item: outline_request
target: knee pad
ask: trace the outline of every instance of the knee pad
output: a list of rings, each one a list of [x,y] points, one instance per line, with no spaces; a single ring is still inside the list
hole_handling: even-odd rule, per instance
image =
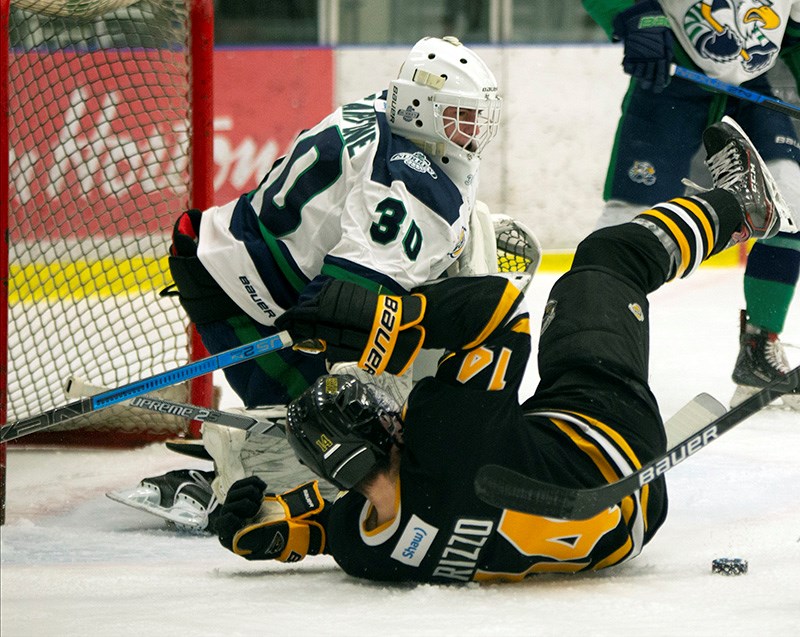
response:
[[[625,279],[610,270],[587,267],[572,270],[560,278],[553,287],[542,322],[538,359],[540,376],[544,382],[572,369],[592,367],[603,373],[646,384],[648,376],[649,340],[648,302],[645,294]]]

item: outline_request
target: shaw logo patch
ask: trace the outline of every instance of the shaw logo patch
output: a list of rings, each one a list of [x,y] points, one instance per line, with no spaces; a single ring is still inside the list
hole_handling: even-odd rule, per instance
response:
[[[416,515],[412,515],[396,545],[391,555],[392,558],[410,566],[418,567],[430,548],[438,532],[438,528],[426,523]]]

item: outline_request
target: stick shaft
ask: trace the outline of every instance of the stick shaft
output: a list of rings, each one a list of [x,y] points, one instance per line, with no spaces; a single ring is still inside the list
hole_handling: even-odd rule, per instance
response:
[[[54,408],[35,416],[4,425],[0,430],[0,442],[7,442],[29,434],[45,430],[78,417],[128,400],[140,395],[150,392],[258,357],[273,352],[292,346],[293,342],[288,333],[284,331],[168,371],[103,392],[97,395]]]
[[[790,117],[800,119],[800,106],[795,105],[739,86],[730,84],[723,81],[673,64],[671,71],[674,76],[734,97],[755,103],[767,108],[780,112]]]
[[[475,479],[475,491],[480,499],[491,505],[531,514],[563,519],[587,519],[616,504],[698,451],[782,395],[790,392],[800,384],[800,366],[789,372],[783,379],[772,383],[694,433],[637,471],[614,482],[597,487],[584,489],[564,487],[535,479],[499,465],[485,465],[479,469]]]

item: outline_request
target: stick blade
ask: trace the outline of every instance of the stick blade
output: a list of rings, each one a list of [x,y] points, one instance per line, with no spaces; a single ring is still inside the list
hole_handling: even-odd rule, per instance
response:
[[[489,505],[513,510],[525,513],[561,519],[574,519],[576,496],[575,490],[540,481],[499,465],[489,464],[480,467],[475,477],[474,486],[477,497]]]

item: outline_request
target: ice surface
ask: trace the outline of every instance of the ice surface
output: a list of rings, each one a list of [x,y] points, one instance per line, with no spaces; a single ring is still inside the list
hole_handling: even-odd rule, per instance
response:
[[[203,461],[187,461],[159,445],[128,451],[9,450],[7,524],[2,530],[0,634],[4,637],[135,636],[376,635],[535,635],[539,636],[800,635],[800,414],[770,409],[757,415],[668,473],[671,512],[664,527],[641,555],[626,565],[591,575],[534,577],[521,584],[446,586],[388,586],[355,580],[343,574],[329,557],[311,558],[297,564],[250,563],[223,550],[214,538],[174,534],[155,518],[105,499],[104,491],[132,486],[142,477],[181,467],[209,468]],[[666,417],[697,393],[705,390],[726,403],[734,389],[729,377],[737,351],[738,311],[743,302],[741,269],[702,269],[690,279],[668,285],[652,297],[652,385]],[[749,574],[737,577],[711,575],[711,560],[717,557],[740,557],[749,560]],[[531,289],[530,311],[537,322],[554,275],[538,275]],[[800,303],[795,299],[784,335],[785,342],[800,344]],[[800,363],[800,349],[787,350],[793,365]],[[235,397],[226,389],[222,405],[236,405]]]

